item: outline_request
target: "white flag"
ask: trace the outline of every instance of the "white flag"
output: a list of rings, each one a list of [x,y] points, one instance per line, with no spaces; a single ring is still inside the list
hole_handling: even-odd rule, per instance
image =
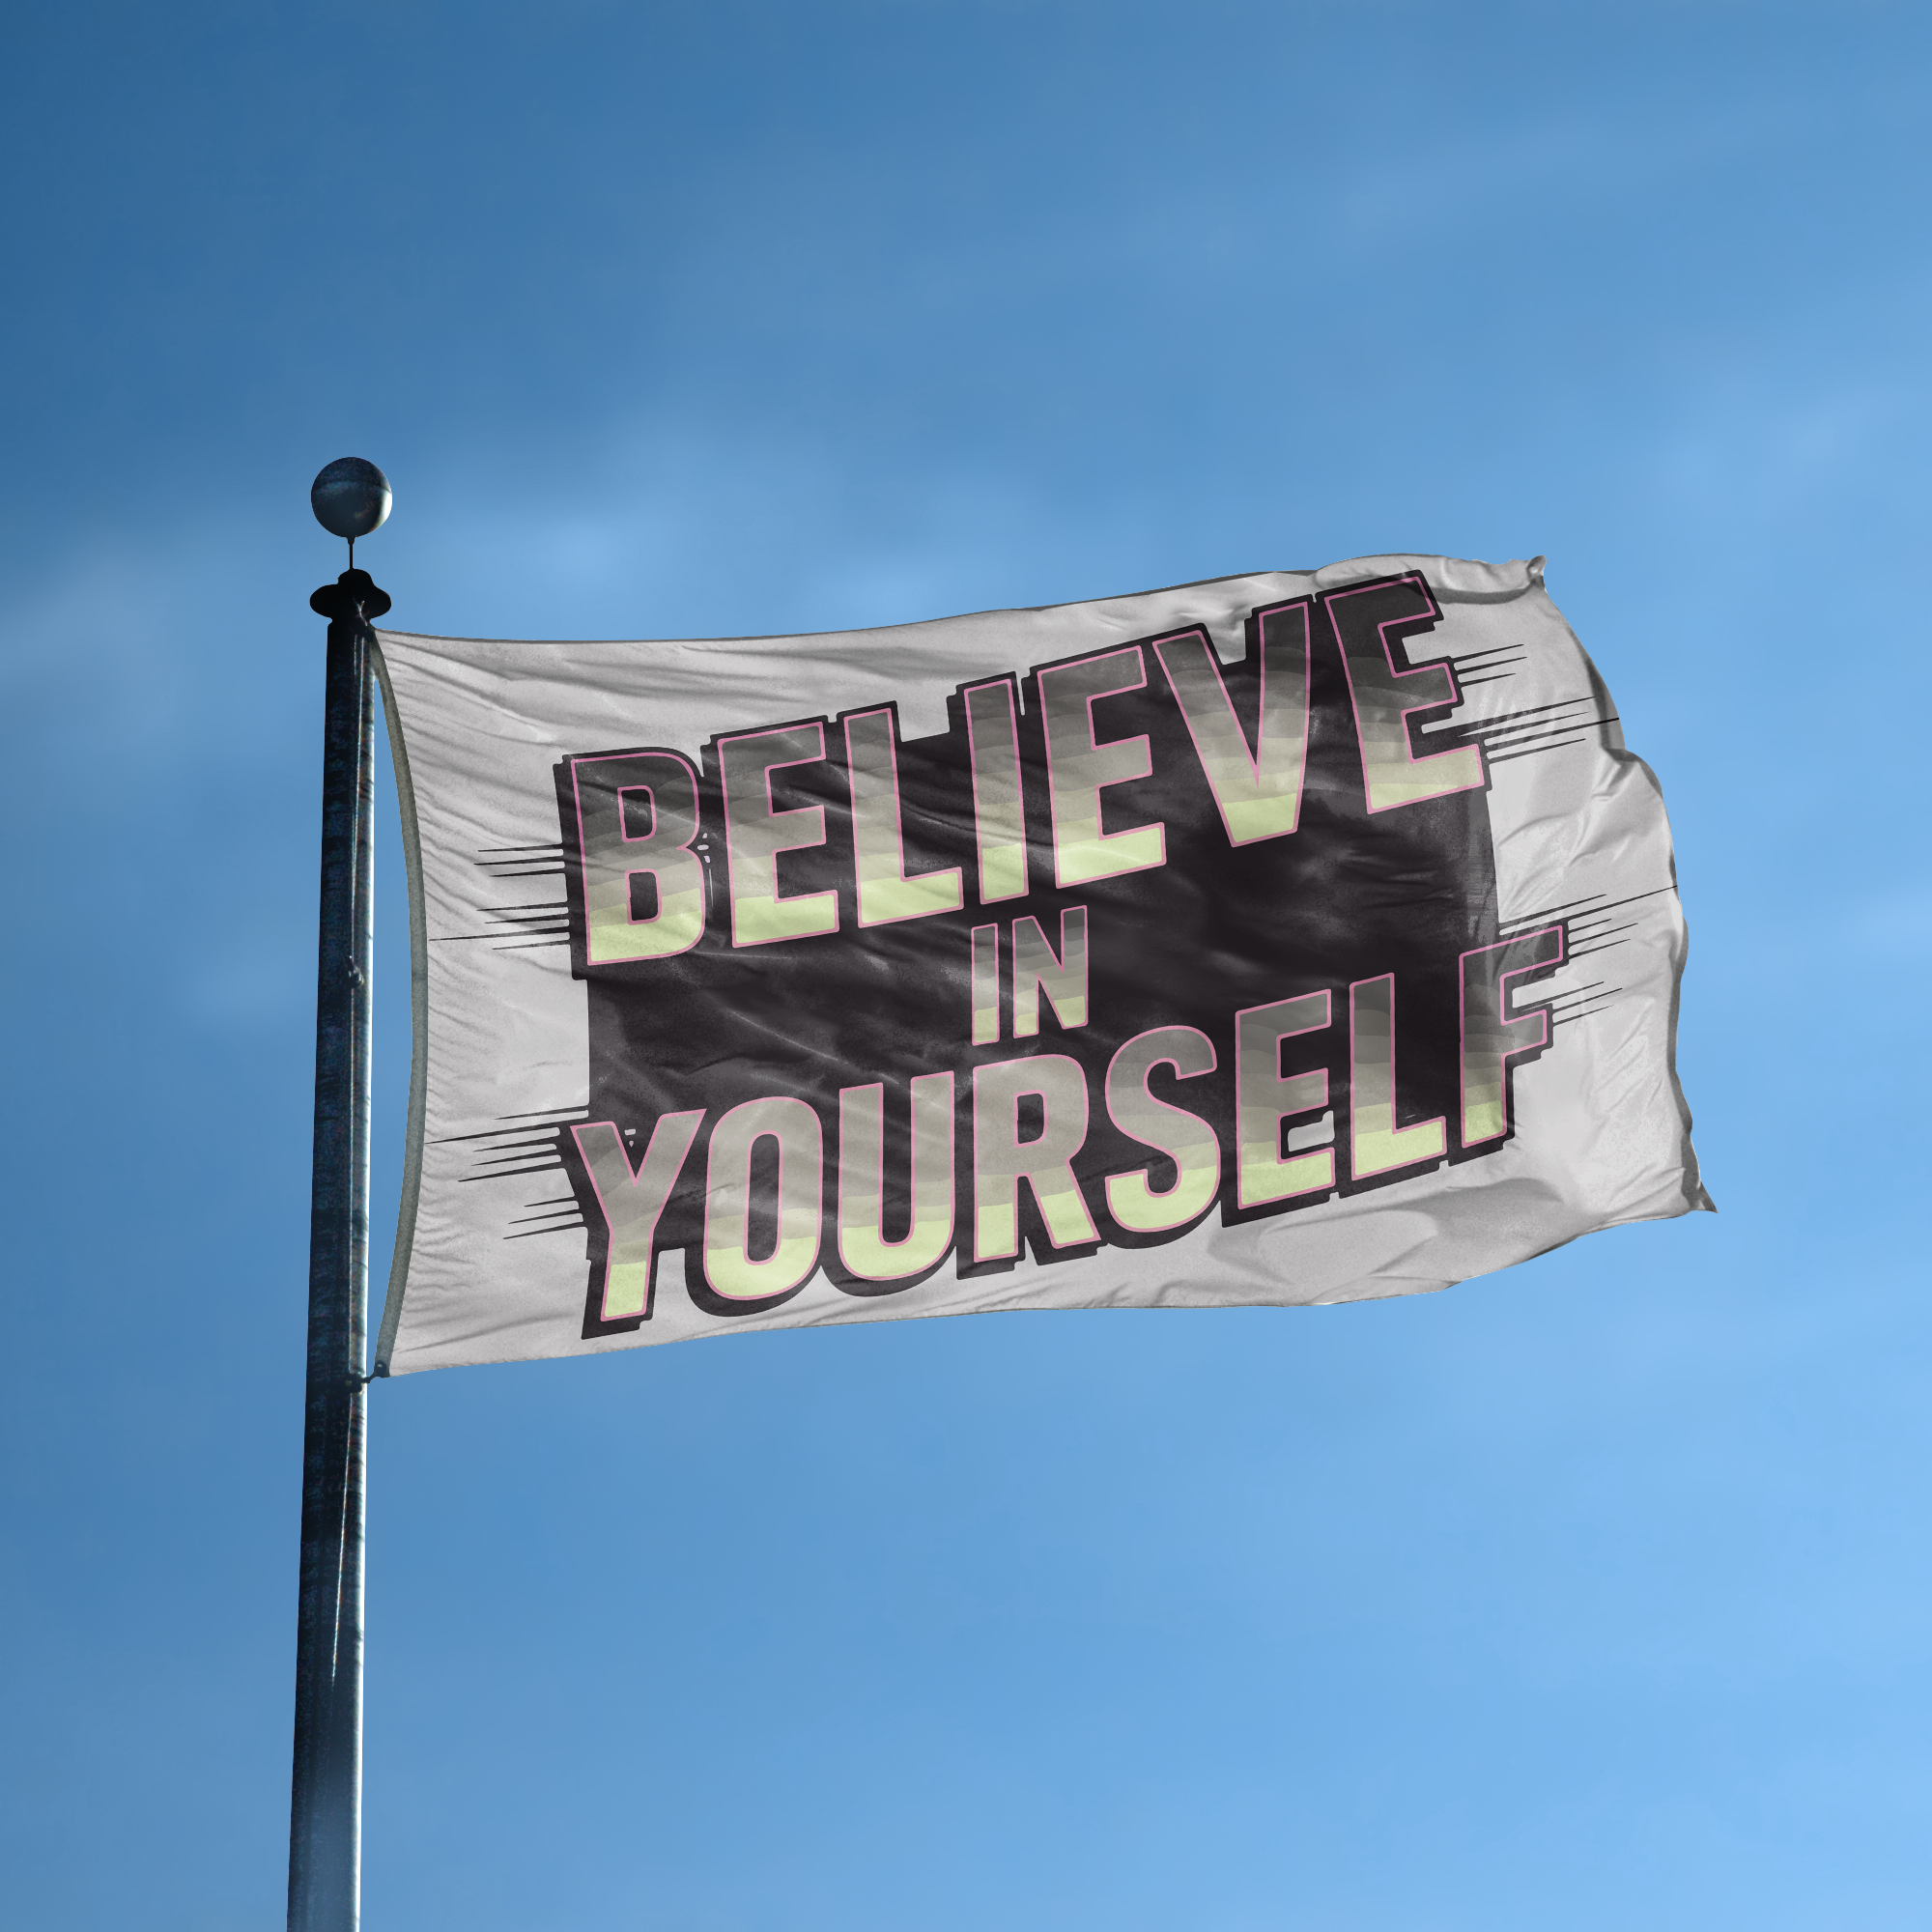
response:
[[[1625,744],[1605,686],[1530,565],[1385,556],[1069,605],[803,638],[627,642],[504,642],[381,633],[381,667],[404,804],[415,921],[416,1065],[403,1216],[378,1355],[382,1372],[581,1353],[756,1328],[1012,1309],[1325,1303],[1434,1290],[1614,1224],[1705,1208],[1672,1053],[1685,937],[1659,786]]]

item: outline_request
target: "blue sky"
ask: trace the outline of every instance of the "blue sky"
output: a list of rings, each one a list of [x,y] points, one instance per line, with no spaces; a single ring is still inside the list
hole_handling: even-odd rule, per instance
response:
[[[4,799],[14,919],[4,959],[8,1049],[4,1856],[18,1924],[241,1932],[281,1913],[299,1446],[322,628],[305,599],[342,561],[305,507],[313,471],[348,452],[385,466],[398,509],[362,554],[407,629],[531,637],[835,629],[1401,551],[1538,554],[1670,800],[1692,940],[1681,1061],[1718,1216],[1619,1231],[1440,1296],[1321,1311],[1060,1315],[862,1327],[413,1378],[373,1392],[366,1924],[380,1932],[1915,1932],[1932,1919],[1922,986],[1931,944],[1920,723],[1928,406],[1926,12],[1873,4],[586,4],[61,5],[12,9],[0,90],[6,165]],[[394,838],[383,853],[379,1185],[393,1203],[408,1042]]]

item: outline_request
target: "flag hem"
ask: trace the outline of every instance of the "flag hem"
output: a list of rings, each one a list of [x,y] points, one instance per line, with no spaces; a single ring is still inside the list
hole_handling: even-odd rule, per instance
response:
[[[402,1313],[412,1249],[420,1190],[426,1109],[428,1042],[426,916],[417,815],[407,743],[379,635],[371,655],[380,685],[399,806],[409,905],[412,1057],[404,1168],[391,1264],[373,1368],[374,1375],[386,1377]]]

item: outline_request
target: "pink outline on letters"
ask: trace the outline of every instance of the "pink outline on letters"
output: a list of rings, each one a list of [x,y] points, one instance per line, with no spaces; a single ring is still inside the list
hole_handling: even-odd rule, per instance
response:
[[[1334,1083],[1328,1065],[1299,1069],[1298,1074],[1283,1075],[1280,1065],[1281,1047],[1286,1040],[1331,1029],[1335,1023],[1333,988],[1313,988],[1324,1000],[1323,1018],[1315,1024],[1277,1034],[1274,1048],[1274,1073],[1277,1081],[1319,1072],[1322,1081],[1321,1098],[1308,1106],[1276,1114],[1274,1132],[1275,1159],[1280,1162],[1299,1154],[1283,1155],[1281,1149],[1281,1123],[1299,1114],[1332,1111]],[[1292,1195],[1251,1205],[1241,1198],[1242,1160],[1240,1133],[1240,1020],[1246,1016],[1307,995],[1286,995],[1283,999],[1264,1002],[1236,1011],[1234,1017],[1235,1085],[1233,1123],[1235,1178],[1235,1206],[1237,1211],[1277,1207],[1284,1201],[1299,1198]],[[1335,1159],[1335,1142],[1322,1149],[1306,1149],[1306,1152],[1328,1151],[1331,1157],[1328,1181],[1303,1191],[1308,1195],[1332,1193],[1339,1184],[1339,1165]]]
[[[1001,983],[999,926],[997,921],[972,926],[969,961],[969,1039],[974,1046],[999,1043],[1003,1037],[1002,1027],[1004,1017]],[[977,1017],[981,1009],[978,1001],[982,948],[980,934],[990,934],[990,972],[993,993],[994,1033],[986,1039],[980,1038],[977,1030]]]
[[[1439,671],[1448,678],[1451,694],[1447,700],[1436,699],[1405,708],[1397,715],[1406,755],[1411,767],[1468,749],[1475,749],[1482,777],[1473,783],[1451,786],[1428,796],[1439,798],[1487,787],[1489,778],[1488,760],[1480,744],[1449,746],[1418,755],[1413,752],[1406,720],[1417,711],[1458,706],[1464,698],[1452,664],[1446,661],[1398,668],[1387,633],[1393,625],[1417,625],[1417,635],[1442,621],[1441,607],[1423,574],[1411,571],[1391,579],[1383,579],[1325,593],[1321,600],[1328,608],[1349,688],[1359,758],[1363,768],[1365,812],[1372,814],[1428,801],[1421,798],[1379,807],[1372,803],[1366,746],[1350,652],[1332,612],[1335,605],[1349,598],[1389,588],[1392,583],[1407,583],[1419,590],[1430,608],[1428,614],[1383,620],[1377,625],[1378,639],[1393,678],[1414,677],[1428,671]]]
[[[1445,1160],[1448,1148],[1447,1116],[1410,1122],[1406,1128],[1399,1124],[1400,1085],[1397,1051],[1397,975],[1391,971],[1350,983],[1349,1047],[1350,1063],[1350,1113],[1348,1150],[1350,1181],[1399,1173],[1404,1169]],[[1442,1152],[1421,1155],[1359,1175],[1354,1163],[1355,1126],[1356,1005],[1355,994],[1359,988],[1385,980],[1389,982],[1388,1075],[1389,1081],[1389,1132],[1393,1135],[1433,1124],[1442,1126],[1444,1143]],[[1459,1101],[1460,1105],[1460,1062],[1459,1058]]]
[[[589,1126],[610,1126],[634,1187],[647,1166],[665,1128],[688,1120],[693,1124],[666,1188],[665,1197],[651,1222],[648,1264],[650,1272],[642,1320],[649,1320],[654,1311],[655,1264],[658,1257],[656,1232],[702,1124],[705,1109],[662,1114],[654,1124],[640,1163],[632,1169],[622,1131],[614,1122],[572,1123],[571,1133],[584,1174],[605,1222],[606,1249],[599,1319],[606,1321],[634,1319],[610,1315],[606,1310],[611,1286],[611,1251],[616,1239],[616,1231],[593,1166],[580,1136]]]
[[[1031,1191],[1036,1214],[1048,1245],[1058,1251],[1093,1245],[1087,1239],[1063,1245],[1053,1236],[1033,1170],[1023,1168],[1013,1176],[1013,1247],[981,1254],[979,1246],[981,1169],[980,1163],[980,1086],[982,1075],[1026,1062],[1037,1065],[1059,1062],[1076,1068],[1087,1099],[1087,1124],[1080,1143],[1064,1161],[1094,1240],[1106,1245],[1079,1177],[1071,1166],[1091,1137],[1093,1121],[1092,1096],[1086,1067],[1073,1056],[1035,1054],[975,1066],[968,1103],[972,1131],[970,1163],[973,1263],[1018,1259],[1026,1250],[1021,1184]],[[1009,1143],[1015,1151],[1042,1141],[1053,1124],[1044,1088],[1017,1086],[1010,1095]],[[1018,1139],[1018,1103],[1025,1096],[1040,1100],[1042,1132],[1026,1143]]]
[[[1139,781],[1153,775],[1151,737],[1145,732],[1117,740],[1101,741],[1096,737],[1093,707],[1101,698],[1148,688],[1144,650],[1135,642],[1054,664],[1033,672],[1039,693],[1041,735],[1048,776],[1049,814],[1054,845],[1054,873],[1056,890],[1069,890],[1069,883],[1061,879],[1059,824],[1055,797],[1053,743],[1044,680],[1055,673],[1113,657],[1133,656],[1138,669],[1134,680],[1091,693],[1085,699],[1088,752],[1139,743],[1145,751],[1147,770],[1093,786],[1097,842],[1123,838],[1147,829],[1154,829],[1159,836],[1159,856],[1151,862],[1120,867],[1117,871],[1071,882],[1072,887],[1094,883],[1099,879],[1162,867],[1166,864],[1165,820],[1157,819],[1115,833],[1106,833],[1099,793],[1113,785]]]
[[[1113,1070],[1122,1053],[1152,1033],[1179,1033],[1191,1035],[1208,1048],[1208,1065],[1183,1073],[1176,1057],[1166,1054],[1150,1061],[1141,1078],[1141,1094],[1156,1108],[1198,1122],[1215,1144],[1223,1168],[1203,1213],[1219,1198],[1225,1179],[1226,1151],[1211,1122],[1153,1095],[1146,1078],[1156,1066],[1170,1066],[1178,1080],[1203,1077],[1217,1070],[1218,1059],[1210,1037],[1199,1029],[1188,1025],[1165,1025],[1147,1029],[1123,1041],[1111,1057],[1102,1079],[1102,1099],[1107,1118],[1116,1131],[1174,1162],[1177,1172],[1172,1186],[1158,1191],[1147,1184],[1148,1197],[1157,1203],[1168,1199],[1179,1189],[1182,1179],[1181,1166],[1169,1150],[1149,1142],[1122,1124],[1112,1107]],[[1146,1184],[1151,1165],[1102,1177],[1102,1195],[1115,1221],[1108,1186],[1113,1180],[1138,1175]],[[1166,1233],[1186,1223],[1179,1220],[1153,1230],[1126,1231],[1142,1235]],[[1236,1160],[1239,1160],[1238,1117],[1236,1122]]]
[[[1258,703],[1255,741],[1251,748],[1226,685],[1224,668],[1206,626],[1197,624],[1152,639],[1151,643],[1185,726],[1231,847],[1265,842],[1264,838],[1236,841],[1224,807],[1208,772],[1208,762],[1186,705],[1181,701],[1161,645],[1184,636],[1200,637],[1235,733],[1246,752],[1251,775],[1260,783],[1260,753],[1267,713],[1266,691],[1267,653],[1266,619],[1280,611],[1299,608],[1302,613],[1303,696],[1302,706],[1303,773],[1296,794],[1294,821],[1281,833],[1267,837],[1287,837],[1298,830],[1299,810],[1305,791],[1306,760],[1311,721],[1312,614],[1316,598],[1313,594],[1254,610],[1250,614],[1257,625]]]
[[[693,830],[690,840],[668,849],[691,853],[703,829],[698,774],[689,760],[676,751],[648,749],[642,751],[571,757],[572,796],[579,838],[577,855],[581,885],[585,896],[584,946],[586,956],[589,949],[587,843],[584,831],[579,769],[582,766],[647,756],[672,759],[683,769],[691,786]],[[661,819],[654,787],[646,785],[617,787],[616,808],[620,843],[642,842],[655,838]],[[636,837],[625,830],[623,793],[642,789],[652,798],[652,831]],[[631,878],[648,870],[659,883],[659,911],[646,921],[629,920],[631,925],[653,925],[665,916],[659,867],[641,867],[625,870],[627,904]],[[670,958],[698,945],[708,924],[708,910],[700,922],[698,934],[687,945],[669,952],[655,954],[654,958]]]
[[[910,1280],[909,1274],[867,1275],[845,1256],[845,1224],[842,1217],[842,1184],[844,1174],[844,1095],[849,1093],[866,1093],[875,1088],[880,1092],[879,1183],[880,1211],[874,1236],[890,1257],[911,1245],[918,1231],[918,1089],[922,1081],[943,1080],[947,1083],[948,1110],[952,1122],[952,1167],[948,1177],[952,1181],[947,1242],[935,1266],[942,1265],[957,1236],[958,1208],[956,1177],[958,1133],[956,1113],[958,1085],[952,1069],[911,1076],[908,1086],[909,1140],[907,1169],[907,1194],[910,1210],[907,1235],[894,1241],[884,1235],[885,1174],[884,1169],[885,1084],[882,1080],[838,1090],[839,1106],[838,1181],[834,1188],[835,1246],[840,1264],[859,1281],[875,1282]]]
[[[855,912],[861,928],[963,910],[965,902],[962,867],[943,865],[926,873],[913,874],[906,873],[902,808],[897,760],[900,738],[896,702],[844,715],[841,720],[846,753],[848,798],[851,802],[855,825],[853,876]],[[894,830],[899,884],[909,884],[919,880],[936,880],[952,872],[959,881],[960,906],[932,908],[868,921],[864,910],[864,886],[859,870],[856,833],[857,805],[852,798],[852,747],[849,729],[855,721],[884,716],[890,720],[888,747],[891,769]]]
[[[714,1125],[708,1146],[700,1263],[707,1288],[723,1299],[741,1302],[758,1301],[792,1293],[809,1283],[823,1262],[824,1177],[823,1124],[815,1109],[796,1095],[757,1095],[727,1110]],[[712,1278],[709,1264],[712,1188],[710,1162],[720,1129],[735,1113],[775,1100],[783,1101],[802,1109],[812,1123],[817,1140],[819,1172],[818,1246],[812,1264],[792,1287],[741,1296],[719,1287]],[[743,1175],[745,1235],[737,1252],[747,1267],[764,1267],[776,1260],[784,1243],[783,1225],[785,1190],[785,1145],[783,1135],[775,1128],[759,1128],[745,1145]],[[778,1146],[778,1174],[774,1250],[761,1262],[752,1260],[749,1247],[752,1198],[751,1168],[757,1142],[771,1137]]]
[[[738,939],[737,899],[731,849],[731,810],[728,767],[724,746],[795,730],[811,729],[817,733],[818,751],[814,755],[776,760],[762,767],[766,820],[779,816],[772,791],[772,772],[826,759],[823,719],[789,725],[776,725],[716,738],[724,821],[724,836],[727,899],[729,903],[732,948],[737,949],[826,936],[839,929],[840,912],[837,889],[830,889],[833,904],[833,924],[819,933],[778,935],[768,940],[742,940]],[[784,809],[817,816],[818,836],[775,847],[770,857],[771,900],[776,906],[824,896],[827,889],[785,896],[778,892],[777,858],[783,852],[812,849],[829,843],[824,805]]]
[[[977,902],[982,905],[1029,895],[1031,889],[1031,846],[1025,836],[1026,810],[1024,776],[1019,745],[1017,678],[1011,672],[1001,677],[964,687],[961,696],[966,724],[975,816]],[[988,898],[984,892],[984,860],[983,820],[980,783],[979,742],[975,734],[973,697],[975,692],[1002,688],[1007,697],[1007,720],[1020,816],[1023,882],[1017,891]]]
[[[1037,916],[1027,915],[1011,921],[1010,965],[1012,1038],[1034,1037],[1039,1035],[1039,1004],[1042,991],[1053,1011],[1056,1026],[1062,1034],[1072,1030],[1062,1017],[1059,1002],[1037,972],[1033,988],[1035,1026],[1025,1034],[1019,1030],[1019,961],[1018,927],[1023,923],[1033,926],[1035,935],[1058,974],[1065,974],[1071,946],[1068,924],[1077,915],[1082,954],[1088,962],[1087,992],[1080,996],[1091,1009],[1092,954],[1088,905],[1082,904],[1062,908],[1060,923],[1060,951],[1056,953]],[[1090,1022],[1085,1020],[1077,1024],[1084,1027]]]
[[[1546,1004],[1518,1018],[1510,1018],[1512,983],[1532,973],[1556,970],[1567,959],[1567,930],[1562,921],[1459,954],[1459,1144],[1464,1149],[1509,1138],[1514,1127],[1511,1060],[1515,1055],[1544,1050],[1549,1045],[1549,1007]],[[1466,1060],[1467,961],[1484,953],[1502,951],[1548,934],[1555,934],[1558,951],[1554,959],[1535,962],[1499,975],[1496,981],[1499,1023],[1505,1026],[1525,1025],[1533,1018],[1542,1023],[1539,1037],[1520,1046],[1503,1049],[1501,1073],[1503,1127],[1499,1133],[1473,1142],[1467,1138],[1466,1093],[1463,1071]]]

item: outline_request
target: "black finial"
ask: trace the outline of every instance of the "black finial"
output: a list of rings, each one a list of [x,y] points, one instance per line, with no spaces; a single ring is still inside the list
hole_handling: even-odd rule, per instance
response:
[[[311,504],[318,522],[332,534],[348,539],[351,564],[353,570],[355,539],[371,533],[386,520],[393,502],[389,481],[380,468],[364,459],[350,457],[330,462],[317,475],[311,487]]]
[[[351,566],[334,583],[322,586],[313,593],[310,602],[312,611],[332,620],[369,622],[387,613],[391,607],[391,599],[365,573]]]

